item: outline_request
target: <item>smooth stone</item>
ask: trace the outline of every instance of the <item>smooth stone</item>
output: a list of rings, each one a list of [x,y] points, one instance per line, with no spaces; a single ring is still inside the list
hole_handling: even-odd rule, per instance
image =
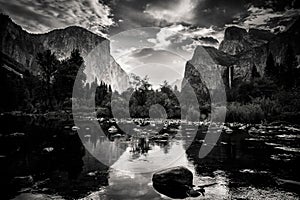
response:
[[[197,191],[193,190],[193,175],[191,171],[184,167],[180,166],[176,167],[170,168],[154,173],[152,178],[153,184],[154,189],[155,189],[160,193],[172,198],[177,198],[196,197],[200,195]]]

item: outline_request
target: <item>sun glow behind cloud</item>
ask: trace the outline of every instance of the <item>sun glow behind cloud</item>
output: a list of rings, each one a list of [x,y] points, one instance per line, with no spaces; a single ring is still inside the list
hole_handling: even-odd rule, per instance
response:
[[[174,2],[173,4],[169,4],[166,8],[164,8],[150,4],[147,4],[146,8],[144,12],[145,14],[149,14],[151,16],[155,19],[162,21],[166,21],[169,23],[185,22],[188,23],[192,22],[192,21],[195,16],[195,14],[194,10],[196,7],[197,1],[191,0],[181,0],[178,2]]]

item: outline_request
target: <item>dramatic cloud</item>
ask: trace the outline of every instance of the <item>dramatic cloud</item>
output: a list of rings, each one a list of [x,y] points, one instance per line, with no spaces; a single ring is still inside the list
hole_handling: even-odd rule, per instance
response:
[[[225,24],[230,23],[235,19],[243,15],[246,11],[246,9],[244,1],[238,0],[230,0],[226,1],[222,0],[203,0],[205,1],[200,1],[200,2],[197,6],[197,7],[193,24],[202,27],[207,27],[214,26],[223,27]]]
[[[188,25],[180,24],[173,24],[175,25],[168,26],[163,28],[158,32],[154,38],[147,39],[154,44],[154,48],[159,49],[166,49],[178,54],[183,57],[188,59],[191,55],[197,45],[202,45],[218,47],[219,42],[221,42],[223,38],[224,33],[224,29],[217,28],[211,27],[208,28],[204,27],[192,27]]]
[[[291,24],[295,18],[300,15],[300,10],[298,9],[293,9],[281,11],[276,11],[276,12],[271,8],[260,8],[252,6],[248,9],[249,15],[240,21],[238,24],[243,27],[248,28],[257,28],[264,29],[268,30],[281,29],[281,31],[285,30],[285,27]]]
[[[283,11],[288,10],[293,8],[295,9],[299,9],[300,7],[300,2],[296,0],[270,0],[266,1],[258,0],[245,0],[246,3],[254,6],[255,7],[260,8],[264,8],[268,9],[269,8],[273,10],[275,11],[273,12]]]
[[[151,38],[147,40],[155,45],[155,48],[160,49],[166,48],[171,45],[171,44],[180,42],[185,38],[183,35],[179,35],[180,33],[185,27],[181,25],[174,25],[172,26],[164,27],[157,33],[155,38]]]
[[[181,53],[192,52],[197,45],[204,45],[213,46],[217,48],[223,38],[225,28],[229,26],[234,25],[246,28],[257,28],[275,31],[284,30],[296,17],[300,15],[298,2],[293,0],[280,1],[276,0],[263,1],[257,0],[172,0],[87,0],[80,1],[76,0],[24,0],[12,1],[0,0],[1,10],[10,15],[15,22],[19,24],[25,29],[35,33],[46,32],[56,28],[61,28],[72,25],[79,25],[97,34],[112,38],[116,34],[133,29],[127,37],[118,37],[112,48],[113,55],[121,56],[121,54],[127,54],[137,49],[143,48],[166,49]],[[140,27],[159,27],[158,31],[141,30]]]
[[[276,29],[280,28],[283,30],[291,21],[291,19],[300,14],[296,10],[286,6],[292,3],[282,5],[270,1],[266,2],[246,0],[231,0],[227,1],[219,0],[201,0],[197,1],[187,0],[167,0],[163,1],[155,0],[148,1],[144,0],[115,0],[109,4],[115,17],[118,25],[110,28],[111,34],[134,28],[157,26],[162,28],[157,33],[148,35],[147,39],[141,43],[136,43],[135,50],[141,48],[139,45],[145,45],[145,49],[149,47],[149,43],[151,43],[150,47],[156,50],[162,49],[174,52],[186,58],[191,54],[197,45],[201,45],[218,47],[224,36],[224,31],[227,26],[235,25],[246,28]],[[130,52],[131,48],[124,49],[120,46],[122,52]],[[121,42],[122,45],[128,46],[127,42]],[[140,34],[136,34],[135,36],[140,37]],[[286,9],[280,8],[280,6]],[[132,43],[132,40],[128,40]]]
[[[265,1],[257,0],[185,0],[101,0],[51,0],[47,1],[39,0],[24,0],[12,1],[0,0],[1,10],[10,15],[12,19],[31,32],[45,32],[56,28],[60,28],[72,25],[79,25],[101,35],[109,28],[107,33],[110,37],[115,34],[130,29],[144,27],[159,27],[172,29],[177,28],[190,37],[194,37],[199,44],[205,44],[209,45],[210,41],[198,38],[205,37],[212,37],[220,42],[220,38],[218,33],[223,31],[225,27],[232,24],[248,28],[255,27],[266,29],[283,28],[288,25],[288,21],[298,15],[299,1],[289,0],[282,1],[274,0]],[[167,40],[163,41],[164,36],[162,31],[162,35],[157,37],[157,43],[170,42]],[[211,45],[218,46],[214,41]],[[205,34],[206,30],[211,32]]]
[[[114,27],[111,27],[111,33],[116,33],[125,30],[133,28],[149,26],[155,26],[162,27],[171,26],[175,24],[183,24],[189,26],[205,27],[207,28],[214,26],[222,27],[226,24],[231,23],[234,19],[238,18],[247,12],[244,2],[239,0],[224,1],[222,0],[166,0],[163,1],[159,0],[153,0],[149,1],[145,0],[115,0],[109,4],[111,7],[115,17],[118,22],[118,26]]]
[[[42,0],[24,0],[12,1],[0,0],[0,3],[2,11],[7,14],[17,23],[30,32],[37,33],[41,33],[49,31],[56,28],[61,28],[72,25],[76,25],[81,26],[95,33],[102,35],[107,27],[112,26],[114,22],[111,15],[111,11],[109,7],[105,5],[100,3],[96,0],[85,0],[81,1],[67,0],[50,0],[46,1]]]
[[[204,42],[210,44],[215,45],[219,43],[219,41],[212,37],[199,37],[197,38],[193,38],[196,40]]]
[[[176,1],[172,3],[168,4],[164,6],[152,4],[151,3],[147,4],[144,13],[148,14],[155,19],[161,21],[165,21],[168,23],[173,23],[182,22],[191,23],[194,17],[195,17],[194,12],[195,7],[196,9],[197,1],[191,0],[179,0],[181,1]]]
[[[217,48],[223,39],[225,28],[233,25],[245,28],[257,28],[269,30],[275,32],[285,30],[300,14],[299,7],[299,1],[291,0],[270,0],[266,1],[256,0],[144,0],[40,0],[22,0],[14,1],[0,0],[1,11],[10,15],[13,20],[27,30],[36,33],[46,32],[56,28],[61,28],[73,25],[81,26],[97,34],[109,37],[111,44],[111,54],[127,73],[137,68],[136,73],[151,73],[149,69],[162,70],[156,75],[167,74],[170,82],[173,77],[179,78],[183,76],[183,71],[186,60],[190,59],[197,45],[213,46]],[[173,74],[165,73],[166,68],[161,66],[172,66]],[[156,61],[155,65],[148,64]],[[144,67],[142,71],[140,66]]]

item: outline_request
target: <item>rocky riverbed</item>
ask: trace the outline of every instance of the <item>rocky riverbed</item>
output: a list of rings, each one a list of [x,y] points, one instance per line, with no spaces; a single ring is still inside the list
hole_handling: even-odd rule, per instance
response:
[[[152,182],[152,177],[155,172],[172,167],[183,166],[192,172],[194,186],[205,186],[205,196],[201,195],[193,199],[299,199],[299,144],[300,134],[299,129],[295,126],[281,124],[275,125],[218,124],[214,125],[228,131],[222,131],[221,136],[216,144],[209,142],[205,138],[208,123],[181,122],[175,126],[169,127],[175,121],[169,122],[161,121],[151,122],[146,126],[140,126],[129,120],[109,120],[112,124],[105,126],[108,130],[112,125],[125,131],[120,133],[112,133],[114,137],[99,134],[94,126],[99,126],[99,119],[82,119],[82,124],[77,126],[68,120],[58,120],[46,118],[33,118],[28,116],[24,118],[8,117],[3,120],[0,139],[1,145],[1,163],[4,167],[1,171],[1,185],[5,190],[7,199],[171,199],[156,189]],[[205,158],[199,159],[199,148],[213,144],[213,149]],[[82,137],[77,134],[78,129],[84,130]],[[109,168],[102,163],[111,163]],[[102,162],[98,161],[99,155]]]

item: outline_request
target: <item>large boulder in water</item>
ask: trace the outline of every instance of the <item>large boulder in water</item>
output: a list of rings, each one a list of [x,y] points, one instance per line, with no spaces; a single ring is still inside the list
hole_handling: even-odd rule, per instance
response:
[[[155,173],[152,178],[153,183],[153,187],[159,192],[169,197],[174,198],[185,198],[191,196],[195,197],[200,195],[199,193],[193,190],[193,175],[191,171],[184,167],[178,166],[180,167],[175,167],[166,169]]]

